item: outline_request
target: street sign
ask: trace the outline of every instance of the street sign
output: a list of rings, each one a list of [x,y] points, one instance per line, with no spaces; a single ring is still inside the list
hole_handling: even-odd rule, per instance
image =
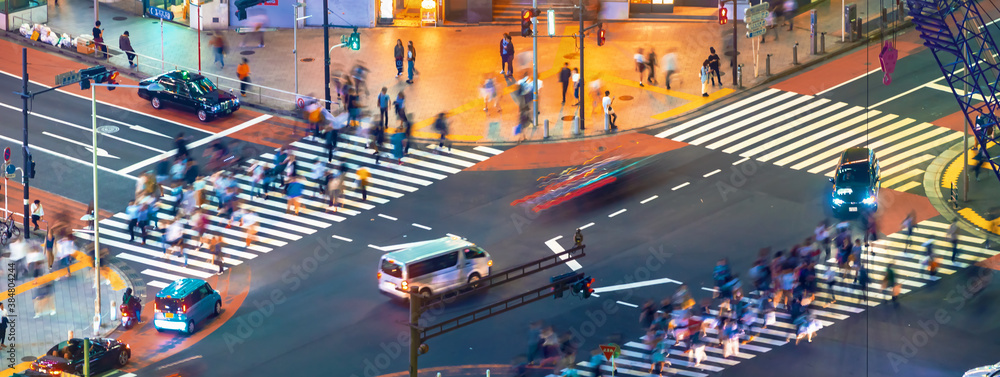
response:
[[[4,170],[6,178],[14,178],[16,170],[16,166],[15,166],[11,164],[6,164]]]
[[[606,359],[610,361],[614,358],[620,355],[620,348],[617,344],[611,343],[606,345],[600,345],[601,350]]]
[[[11,157],[11,149],[10,147],[6,147],[4,150],[4,154],[3,155],[4,159],[4,163],[8,163]]]
[[[147,13],[152,17],[161,19],[167,21],[172,21],[174,17],[173,12],[159,8],[153,7],[147,7]]]
[[[747,38],[753,38],[758,37],[766,33],[766,29],[760,29],[762,30],[758,30],[751,32],[747,32],[746,35]]]
[[[766,30],[766,20],[769,8],[769,2],[761,2],[761,3],[753,6],[745,10],[744,19],[747,29],[747,38],[753,38],[762,35]]]
[[[66,85],[71,84],[77,82],[81,80],[81,74],[77,71],[70,71],[72,72],[67,72],[56,75],[55,81],[57,85]]]

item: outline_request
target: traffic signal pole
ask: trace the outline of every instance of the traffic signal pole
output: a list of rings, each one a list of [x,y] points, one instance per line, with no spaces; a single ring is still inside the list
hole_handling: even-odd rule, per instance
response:
[[[583,90],[585,82],[584,57],[585,32],[584,21],[584,0],[580,0],[579,11],[579,27],[577,43],[579,44],[580,76],[578,84],[580,88],[573,88],[578,91],[579,95],[578,101],[579,105],[579,127],[581,131],[585,129],[585,93]]]
[[[325,57],[324,64],[325,92],[326,110],[330,110],[332,101],[330,83],[330,66],[331,62],[329,40],[329,13],[328,0],[322,0],[323,4],[323,24],[324,46],[324,51]]]
[[[537,17],[538,12],[537,9],[537,0],[532,0],[532,39],[533,45],[532,84],[533,91],[532,116],[533,121],[532,126],[537,128],[538,124],[538,85],[538,46],[537,42],[538,36],[537,26],[538,22]]]
[[[27,66],[27,49],[22,47],[22,91],[20,94],[22,98],[23,134],[22,146],[23,158],[23,165],[24,167],[22,172],[23,188],[23,233],[25,239],[30,239],[29,216],[30,218],[29,199],[29,186],[30,164],[28,141],[28,108],[31,95],[28,91],[28,86],[29,80]],[[97,14],[97,9],[95,6],[95,19]]]
[[[736,0],[733,0],[733,39],[734,47],[732,64],[732,71],[733,83],[734,89],[738,84],[737,80],[738,60],[738,49],[737,26],[737,18],[736,14],[737,10],[737,5]]]

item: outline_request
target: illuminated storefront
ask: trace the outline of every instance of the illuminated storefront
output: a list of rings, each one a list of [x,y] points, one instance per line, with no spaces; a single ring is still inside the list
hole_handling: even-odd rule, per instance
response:
[[[632,14],[668,13],[674,13],[674,0],[629,0],[629,13]]]

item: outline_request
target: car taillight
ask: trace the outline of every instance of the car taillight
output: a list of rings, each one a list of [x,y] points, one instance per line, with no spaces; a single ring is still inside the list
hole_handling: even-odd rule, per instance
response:
[[[408,291],[408,283],[406,281],[402,281],[401,284],[401,289],[404,291]]]
[[[181,313],[186,312],[186,305],[183,305],[182,308],[181,312],[180,310],[179,312]]]
[[[492,265],[492,260],[489,260],[488,262],[488,266],[491,267]]]
[[[382,274],[379,270],[379,272],[377,272],[377,279],[379,279],[380,281]]]

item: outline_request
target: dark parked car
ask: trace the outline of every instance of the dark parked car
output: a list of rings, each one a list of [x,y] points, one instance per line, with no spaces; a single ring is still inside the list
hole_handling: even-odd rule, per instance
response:
[[[196,73],[180,70],[175,70],[144,80],[140,82],[139,86],[147,86],[157,82],[164,87],[163,91],[153,92],[143,88],[138,90],[138,95],[142,98],[148,100],[155,109],[160,109],[168,105],[191,111],[196,113],[200,121],[206,122],[215,117],[227,115],[239,109],[240,105],[238,98],[234,95],[218,89],[212,81],[205,77]]]
[[[84,358],[83,349],[83,339],[74,338],[55,345],[42,357],[34,361],[26,373],[30,376],[47,376],[60,375],[64,372],[76,375],[83,375]],[[128,363],[131,353],[128,345],[115,339],[103,338],[88,338],[90,343],[90,373],[93,375],[124,366]]]
[[[842,153],[840,161],[831,180],[834,184],[832,194],[832,208],[835,214],[843,214],[867,212],[873,212],[877,210],[880,185],[880,177],[878,160],[873,151],[864,147],[854,147],[846,150]]]

